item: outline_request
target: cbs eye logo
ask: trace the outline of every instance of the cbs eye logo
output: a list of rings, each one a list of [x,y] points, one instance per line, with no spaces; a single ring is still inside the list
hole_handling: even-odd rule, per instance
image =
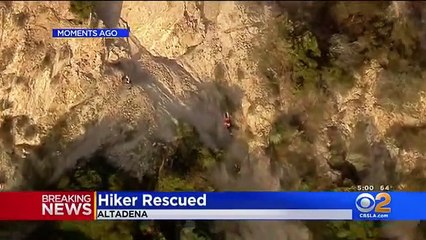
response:
[[[378,193],[374,198],[372,194],[366,193],[362,193],[356,198],[356,202],[355,203],[358,210],[363,213],[367,213],[373,211],[377,213],[389,213],[391,212],[391,208],[386,206],[390,205],[391,200],[391,196],[387,193]]]

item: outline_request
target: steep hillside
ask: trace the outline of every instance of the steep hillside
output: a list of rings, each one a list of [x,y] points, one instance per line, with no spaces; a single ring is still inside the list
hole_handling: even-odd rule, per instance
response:
[[[150,3],[124,2],[121,15],[131,27],[133,33],[152,54],[175,60],[201,81],[217,81],[224,85],[235,85],[243,91],[240,109],[236,114],[239,129],[251,147],[265,147],[270,145],[271,128],[280,115],[286,115],[290,118],[299,118],[306,129],[303,133],[309,135],[315,148],[314,152],[321,174],[330,174],[330,139],[326,137],[330,129],[335,129],[343,138],[345,145],[350,145],[350,139],[355,136],[358,124],[367,124],[366,130],[367,145],[379,144],[395,164],[393,171],[410,173],[413,169],[412,160],[418,152],[393,145],[392,129],[405,125],[418,125],[422,123],[425,107],[423,97],[424,61],[420,53],[424,52],[423,33],[420,24],[423,15],[417,11],[415,5],[396,3],[368,3],[300,4],[282,3],[273,5],[239,2],[216,3],[212,2],[199,3],[194,2]],[[292,126],[286,126],[283,131],[287,131]],[[382,179],[375,184],[385,184]],[[379,12],[379,8],[387,10]]]
[[[0,186],[6,190],[43,189],[89,189],[178,191],[183,190],[219,191],[224,190],[323,190],[352,191],[359,185],[392,186],[392,190],[424,190],[426,148],[423,143],[425,117],[426,39],[424,3],[382,2],[276,2],[129,2],[115,3],[114,12],[121,12],[121,18],[107,11],[113,6],[105,2],[0,2]],[[237,222],[233,223],[211,222],[141,222],[86,223],[72,223],[0,225],[0,238],[15,239],[116,239],[287,239],[291,240],[352,239],[423,239],[423,223],[393,224],[340,222]],[[97,39],[52,39],[51,28],[102,27],[106,16],[110,18],[104,24],[117,24],[131,29],[131,37],[125,40]],[[234,127],[232,136],[222,125],[224,112],[231,112]],[[123,76],[129,76],[131,84],[124,84]]]

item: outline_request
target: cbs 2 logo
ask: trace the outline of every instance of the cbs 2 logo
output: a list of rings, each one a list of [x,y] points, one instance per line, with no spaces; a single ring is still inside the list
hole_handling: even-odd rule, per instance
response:
[[[372,194],[366,193],[361,193],[356,199],[356,207],[360,212],[367,213],[372,211],[373,210],[377,213],[389,213],[391,212],[391,208],[386,206],[390,205],[391,200],[391,196],[387,193],[378,193],[374,198]]]

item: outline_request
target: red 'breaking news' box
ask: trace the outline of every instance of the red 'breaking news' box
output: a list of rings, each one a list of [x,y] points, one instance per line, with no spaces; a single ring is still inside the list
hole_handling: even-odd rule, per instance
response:
[[[95,192],[0,192],[0,220],[95,220]]]

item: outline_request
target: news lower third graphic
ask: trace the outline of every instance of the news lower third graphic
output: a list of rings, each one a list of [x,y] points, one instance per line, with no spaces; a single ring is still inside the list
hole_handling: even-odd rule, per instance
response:
[[[316,194],[320,201],[314,203],[309,200],[311,193],[284,193],[262,192],[223,192],[205,193],[183,192],[176,193],[148,192],[141,193],[137,192],[122,192],[118,193],[110,192],[98,192],[96,199],[96,220],[128,220],[132,219],[141,220],[147,219],[164,220],[177,220],[181,219],[192,220],[317,220],[321,219],[342,220],[352,220],[352,209],[344,209],[340,206],[326,200],[328,197],[329,193],[321,194]],[[301,202],[308,203],[302,206]],[[343,205],[349,206],[349,202]],[[320,206],[319,202],[325,203]],[[346,201],[343,197],[342,201]]]
[[[344,220],[367,221],[375,220],[390,221],[408,220],[413,221],[426,220],[426,210],[423,206],[426,199],[426,192],[123,192],[0,192],[0,220],[58,220],[62,221],[73,220],[95,221],[110,220],[269,220]]]
[[[265,193],[254,194],[246,193],[228,193],[122,193],[97,193],[97,202],[96,219],[101,220],[128,220],[133,219],[142,220],[146,219],[167,220],[176,220],[180,219],[193,220],[285,220],[303,219],[305,220],[316,219],[351,219],[352,215],[350,210],[333,209],[305,209],[297,208],[294,200],[289,201],[287,204],[279,198],[271,198]]]
[[[55,38],[128,38],[130,34],[129,29],[52,29],[52,37]]]

